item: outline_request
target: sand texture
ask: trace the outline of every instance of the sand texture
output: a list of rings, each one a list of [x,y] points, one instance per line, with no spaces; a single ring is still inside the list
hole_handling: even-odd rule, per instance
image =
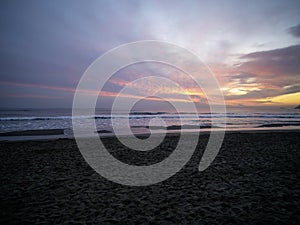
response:
[[[84,160],[79,151],[74,140],[35,141],[19,142],[0,142],[0,168],[1,184],[0,195],[1,201],[0,224],[125,224],[300,224],[300,133],[294,132],[266,132],[264,133],[237,133],[227,134],[221,150],[212,165],[205,171],[199,173],[198,168],[201,155],[208,139],[208,135],[202,135],[197,149],[189,163],[179,172],[168,180],[151,186],[139,187],[124,186],[108,181],[92,170]],[[124,162],[139,165],[146,165],[157,162],[168,156],[179,138],[170,135],[160,147],[149,152],[135,152],[124,147],[113,138],[105,138],[104,142],[114,156]]]

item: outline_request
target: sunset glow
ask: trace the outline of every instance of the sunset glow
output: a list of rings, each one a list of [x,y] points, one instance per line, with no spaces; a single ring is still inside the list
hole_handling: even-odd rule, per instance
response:
[[[71,106],[72,98],[79,80],[86,69],[95,59],[111,49],[125,43],[148,39],[161,40],[179,45],[197,54],[217,78],[229,109],[237,107],[263,107],[292,109],[300,104],[300,15],[298,10],[300,6],[298,1],[272,1],[266,2],[256,1],[248,3],[233,0],[225,2],[190,1],[184,2],[162,1],[138,1],[134,4],[130,1],[93,1],[88,4],[78,2],[70,7],[65,1],[56,6],[48,2],[35,2],[34,5],[20,2],[24,6],[16,8],[5,3],[1,9],[2,32],[1,39],[1,57],[0,98],[2,107],[60,107]],[[205,104],[206,95],[183,73],[175,69],[144,64],[119,70],[108,82],[104,90],[79,90],[89,95],[98,95],[111,102],[121,89],[129,85],[136,90],[136,95],[119,95],[125,98],[139,98],[138,93],[150,93],[154,90],[170,101],[187,102],[186,97],[196,103]],[[177,82],[180,88],[147,84],[136,85],[130,84],[133,80],[147,76],[162,76]],[[157,102],[162,100],[149,95],[146,100]],[[200,79],[203,74],[199,71]],[[68,8],[68,14],[64,13]]]

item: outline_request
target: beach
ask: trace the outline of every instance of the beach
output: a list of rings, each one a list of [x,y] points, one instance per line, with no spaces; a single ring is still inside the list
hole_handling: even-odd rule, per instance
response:
[[[0,225],[49,225],[53,224],[138,225],[192,225],[273,224],[300,225],[300,0],[252,1],[179,1],[140,0],[98,1],[28,1],[0,1],[1,34],[0,105]]]
[[[208,140],[208,134],[200,135],[198,147],[188,164],[172,177],[160,183],[142,187],[125,186],[111,182],[97,174],[84,160],[78,148],[74,139],[66,139],[34,141],[0,142],[1,203],[0,224],[187,224],[300,224],[300,218],[300,140],[298,131],[272,131],[256,132],[227,132],[220,152],[212,164],[204,171],[198,172],[199,162]],[[171,153],[178,140],[178,135],[167,135],[163,143],[156,149],[146,152],[134,152],[125,148],[113,137],[105,137],[103,141],[113,156],[124,162],[139,165],[146,165],[161,161]]]

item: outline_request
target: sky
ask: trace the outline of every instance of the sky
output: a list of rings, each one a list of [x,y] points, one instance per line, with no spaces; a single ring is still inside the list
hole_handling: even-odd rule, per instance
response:
[[[228,108],[246,109],[291,109],[300,104],[300,1],[285,0],[223,1],[136,1],[132,0],[116,1],[111,0],[101,1],[65,0],[61,1],[31,0],[23,1],[5,0],[0,2],[0,107],[17,108],[36,108],[71,107],[75,90],[81,77],[90,64],[101,55],[113,48],[126,43],[144,40],[158,40],[170,42],[191,50],[202,59],[219,81]],[[182,95],[189,95],[193,101],[201,106],[206,104],[204,96],[181,72],[167,66],[147,63],[127,67],[117,73],[109,80],[101,94],[100,108],[110,107],[115,96],[124,87],[137,78],[159,74],[179,82],[183,89],[169,88],[165,87],[160,90],[171,101],[184,102]],[[160,99],[150,98],[145,100],[146,104],[139,104],[141,109],[157,108],[159,110],[164,108],[164,103]],[[134,86],[140,92],[146,91],[148,84]],[[126,98],[134,98],[138,96],[122,96]]]

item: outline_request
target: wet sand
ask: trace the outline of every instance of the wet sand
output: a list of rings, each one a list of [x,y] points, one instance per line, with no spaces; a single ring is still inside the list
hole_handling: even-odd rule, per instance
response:
[[[64,135],[64,129],[42,129],[40,130],[32,130],[18,131],[8,132],[0,133],[0,138],[1,136],[5,137],[10,136],[8,137],[15,136],[34,136],[51,135]]]
[[[92,170],[82,157],[73,139],[60,140],[13,142],[0,142],[0,165],[1,187],[0,191],[1,201],[0,224],[72,224],[76,223],[101,224],[300,224],[300,143],[299,132],[267,132],[234,133],[226,134],[225,140],[217,157],[211,166],[203,172],[198,171],[199,162],[208,139],[208,135],[201,135],[197,149],[188,164],[179,172],[168,180],[151,186],[139,187],[123,186],[109,181],[102,177]],[[177,135],[169,135],[163,144],[156,149],[148,152],[135,152],[124,147],[113,137],[102,139],[115,157],[125,162],[137,165],[147,165],[158,162],[169,155],[179,139]]]

